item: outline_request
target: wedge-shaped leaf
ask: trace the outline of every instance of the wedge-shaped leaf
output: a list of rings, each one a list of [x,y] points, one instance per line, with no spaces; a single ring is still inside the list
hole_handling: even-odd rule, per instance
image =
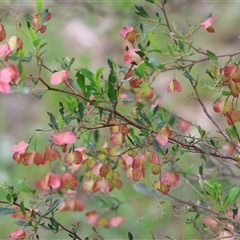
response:
[[[143,61],[139,63],[137,67],[136,67],[134,71],[136,75],[140,77],[141,78],[145,77],[145,65],[144,61]]]
[[[52,212],[53,212],[59,208],[59,207],[62,203],[62,199],[56,199],[53,203],[48,209],[42,216],[45,216]]]
[[[146,126],[143,121],[137,118],[134,118],[135,121],[139,124],[143,126]]]
[[[156,105],[153,110],[153,116],[157,113],[159,109],[159,105]]]
[[[131,136],[136,143],[140,145],[141,143],[141,141],[139,137],[135,134],[134,129],[130,128],[129,131]]]
[[[93,76],[94,76],[92,72],[91,73],[88,69],[84,68],[81,68],[79,72],[85,77],[89,80],[90,80],[91,83],[94,84],[95,88],[96,86]]]
[[[216,53],[210,52],[212,51],[207,50],[207,54],[210,60],[212,60],[213,63],[217,65],[219,65],[218,60],[218,59],[215,54]]]
[[[55,229],[56,230],[58,231],[59,227],[59,223],[53,218],[51,216],[50,220],[52,225]]]
[[[161,152],[162,149],[161,148],[155,137],[153,135],[152,140],[152,142],[153,150],[157,152]]]
[[[43,11],[41,16],[41,20],[44,21],[48,15],[49,14],[49,10],[47,9]]]
[[[20,221],[16,221],[15,224],[16,224],[24,228],[24,227],[28,226],[28,222],[19,220]]]
[[[102,73],[104,69],[103,66],[102,68],[98,68],[95,75],[93,77],[96,85],[99,92],[101,91],[101,79],[100,78]]]
[[[24,203],[22,200],[20,203],[20,209],[23,215],[24,213],[25,215],[25,210]]]
[[[17,55],[13,54],[9,56],[9,59],[13,61],[19,61],[21,58]]]
[[[195,80],[186,70],[183,74],[183,76],[191,81],[193,81],[194,83]]]
[[[159,192],[158,193],[155,189],[149,188],[143,183],[137,183],[133,185],[133,188],[137,191],[149,196],[151,196],[159,198],[166,198],[166,196],[165,196]]]
[[[152,32],[149,32],[148,35],[148,39],[153,47],[157,49],[158,47],[158,46],[155,36]]]
[[[83,92],[85,92],[85,78],[83,74],[81,74],[78,70],[76,74],[77,82],[78,86],[80,87]]]
[[[0,208],[0,215],[6,215],[11,214],[17,212],[19,212],[19,209],[7,208]]]
[[[82,120],[84,115],[84,107],[82,103],[80,101],[78,104],[78,109],[77,107],[78,111],[78,114],[80,118],[80,120]]]
[[[12,202],[12,197],[10,193],[9,192],[6,196],[7,201],[10,203]]]
[[[46,47],[47,43],[44,43],[40,45],[39,48],[40,49],[42,49],[45,45]]]
[[[116,79],[117,81],[116,77],[115,72],[111,70],[108,78],[108,96],[112,104],[114,104],[116,102],[117,98],[117,91],[115,87]]]
[[[106,125],[107,127],[112,119],[113,113],[113,112],[110,112],[108,116],[107,123],[106,121]]]
[[[36,93],[32,94],[38,99],[41,99],[43,96],[48,90],[44,90],[40,91]]]
[[[133,236],[131,232],[128,232],[128,240],[133,240]]]
[[[51,127],[56,130],[59,131],[59,127],[57,123],[56,119],[52,113],[48,112],[46,113],[49,115],[51,124]]]
[[[139,5],[135,5],[135,8],[139,11],[134,13],[136,13],[136,14],[141,16],[145,18],[150,18],[148,14],[143,7]]]
[[[233,203],[236,199],[238,194],[239,194],[239,186],[234,186],[236,187],[231,188],[229,192],[224,201],[224,206],[226,207],[229,203]]]
[[[179,49],[182,53],[185,53],[185,49],[184,45],[182,41],[178,41],[178,45]]]
[[[152,126],[151,122],[147,114],[141,111],[142,110],[138,108],[137,111],[137,112],[142,119],[150,126]]]
[[[113,60],[108,58],[107,62],[109,67],[113,72],[114,68],[115,62],[114,64]]]
[[[30,189],[27,185],[23,180],[18,180],[18,184],[20,185],[21,191],[25,192],[26,193],[30,193],[34,195],[36,192],[36,190],[34,189]]]
[[[45,204],[46,203],[52,200],[54,197],[53,195],[49,195],[45,200]]]
[[[46,226],[45,227],[45,223],[42,223],[38,225],[40,226],[40,227],[45,230],[50,230],[50,228]]]

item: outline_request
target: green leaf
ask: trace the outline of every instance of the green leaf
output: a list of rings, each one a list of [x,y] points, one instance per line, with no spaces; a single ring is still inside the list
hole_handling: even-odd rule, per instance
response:
[[[25,57],[24,56],[24,51],[21,49],[19,49],[18,52],[18,56],[21,58]]]
[[[0,215],[6,215],[11,214],[17,212],[19,212],[19,209],[7,208],[0,208]]]
[[[99,107],[99,115],[100,121],[102,121],[103,109],[100,109]]]
[[[231,93],[227,91],[223,90],[221,95],[224,96],[228,96],[226,97],[231,96]]]
[[[134,129],[130,128],[129,130],[130,134],[136,143],[140,145],[141,143],[140,138],[135,134]]]
[[[127,135],[128,140],[130,141],[133,146],[137,146],[136,145],[132,139],[131,139],[129,135]]]
[[[153,116],[157,113],[159,109],[159,105],[156,105],[153,110]]]
[[[168,121],[167,125],[171,126],[170,127],[174,125],[175,121],[175,118],[173,113],[172,113]]]
[[[139,118],[134,118],[135,121],[139,124],[143,126],[146,126],[147,127],[142,120],[138,119]]]
[[[157,141],[155,137],[152,138],[153,150],[157,152],[161,151],[161,148]]]
[[[9,192],[6,196],[7,201],[10,203],[12,202],[12,197],[10,193]]]
[[[92,84],[96,87],[97,87],[95,82],[93,73],[88,70],[89,69],[83,68],[81,70],[80,68],[80,73],[83,75],[88,79],[89,79]]]
[[[82,120],[84,115],[84,107],[82,103],[80,101],[78,104],[78,114],[80,118],[80,120]]]
[[[82,74],[78,71],[75,76],[76,76],[77,80],[77,83],[78,85],[85,94],[85,78],[83,74]]]
[[[145,18],[150,18],[150,17],[143,7],[139,5],[135,5],[135,8],[139,11],[134,13],[136,13],[136,14],[141,16]]]
[[[114,68],[114,64],[113,60],[108,58],[107,61],[109,67],[113,72]]]
[[[30,56],[26,56],[22,58],[22,62],[31,62],[33,56],[30,52],[29,55]]]
[[[46,203],[52,200],[54,197],[53,195],[49,195],[45,200],[45,204]]]
[[[96,129],[94,132],[94,140],[96,144],[99,140],[99,130]]]
[[[36,0],[36,4],[37,6],[38,12],[42,12],[42,0]]]
[[[204,153],[209,154],[210,154],[210,152],[209,147],[208,147],[204,144],[199,144],[200,148],[202,149]]]
[[[185,49],[184,45],[182,41],[178,41],[178,45],[179,49],[182,53],[185,53]]]
[[[28,222],[19,220],[20,221],[16,221],[15,224],[16,224],[24,228],[24,227],[28,226]]]
[[[41,39],[36,39],[32,41],[33,46],[36,48],[37,48],[41,41]]]
[[[152,124],[146,113],[140,111],[142,110],[139,108],[136,109],[136,110],[140,117],[150,126],[152,126]]]
[[[152,46],[157,49],[158,47],[157,40],[156,42],[155,35],[151,32],[148,33],[148,38]]]
[[[224,205],[225,207],[230,203],[234,202],[236,199],[239,192],[239,186],[234,186],[236,187],[231,188],[229,192],[224,201]]]
[[[20,209],[23,215],[24,213],[25,215],[25,210],[24,203],[22,200],[20,203]]]
[[[20,180],[19,178],[18,183],[20,186],[21,191],[27,193],[35,194],[36,192],[36,190],[34,189],[30,189],[25,182],[21,179]]]
[[[15,93],[16,92],[17,92],[25,94],[29,94],[30,90],[29,87],[25,86],[17,86],[16,89]]]
[[[141,22],[140,24],[140,29],[142,32],[143,33],[144,32],[143,28],[143,24]]]
[[[19,61],[21,58],[18,56],[14,54],[13,54],[9,56],[9,59],[13,61]]]
[[[51,124],[52,124],[52,126],[55,130],[59,131],[59,127],[57,123],[56,119],[52,113],[48,112],[46,113],[49,115]]]
[[[23,72],[23,68],[21,59],[20,59],[17,66],[20,74],[20,76]]]
[[[209,90],[214,90],[215,88],[211,85],[208,83],[204,81],[201,81],[201,83],[203,87],[208,89]]]
[[[70,68],[74,62],[75,60],[76,59],[72,57],[69,61],[68,59],[69,63],[68,68],[69,70]]]
[[[155,3],[157,1],[155,0],[144,0],[150,3]]]
[[[208,50],[207,51],[207,56],[210,57],[208,58],[212,60],[214,64],[219,65],[218,60],[218,59],[214,53]]]
[[[141,61],[138,65],[134,70],[135,74],[141,78],[145,77],[145,65],[144,61]]]
[[[166,198],[166,196],[165,196],[161,193],[156,191],[156,190],[151,188],[151,189],[146,186],[145,183],[137,183],[133,185],[133,188],[137,191],[149,196],[151,196],[159,198]]]
[[[183,76],[191,81],[195,82],[193,81],[195,81],[193,77],[186,71],[183,73]]]
[[[43,47],[47,45],[47,43],[44,43],[39,46],[39,50],[43,48]]]
[[[160,12],[156,12],[156,16],[161,22],[161,13]]]
[[[46,230],[48,230],[49,232],[50,228],[46,226],[45,227],[45,223],[42,223],[38,225],[43,229]]]
[[[43,11],[41,15],[41,20],[44,21],[48,15],[49,12],[47,8],[46,10]]]
[[[99,92],[101,91],[101,79],[100,78],[102,73],[104,69],[103,66],[102,68],[98,68],[95,75],[93,77],[96,85]]]
[[[112,119],[113,112],[110,112],[108,116],[107,123],[106,121],[106,125],[107,127]]]
[[[43,96],[47,91],[48,90],[43,90],[36,93],[33,93],[33,94],[37,99],[41,99]]]
[[[165,5],[166,4],[168,0],[164,0],[163,5]]]
[[[131,232],[128,232],[128,238],[129,240],[133,240],[133,236]]]
[[[55,229],[57,232],[59,228],[59,223],[52,217],[50,217],[50,220],[52,225]]]
[[[203,162],[201,166],[199,166],[199,173],[202,177],[203,176],[204,164]]]
[[[33,31],[33,27],[32,29],[30,24],[28,29],[29,31],[30,40],[31,38],[31,44],[34,40],[38,39],[37,36],[36,32],[35,31],[34,29]]]
[[[53,212],[58,209],[58,208],[62,203],[62,199],[56,199],[53,203],[48,209],[42,216],[42,217],[47,215],[52,212]]]
[[[216,145],[214,140],[210,139],[210,143],[215,149],[216,147]]]
[[[115,72],[111,71],[110,72],[110,73],[108,77],[108,96],[112,104],[114,104],[116,102],[117,98],[117,91],[115,87],[115,84],[117,80],[116,77]]]
[[[199,125],[198,127],[198,131],[201,137],[201,138],[205,136],[206,132],[207,131],[203,130]]]

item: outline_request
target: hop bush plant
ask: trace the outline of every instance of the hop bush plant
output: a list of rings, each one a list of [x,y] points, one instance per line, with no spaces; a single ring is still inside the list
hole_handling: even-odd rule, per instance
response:
[[[119,213],[119,207],[131,201],[131,196],[124,195],[124,199],[116,197],[123,191],[126,184],[132,185],[132,190],[140,192],[143,196],[159,198],[162,204],[169,203],[174,209],[179,203],[191,217],[186,220],[202,239],[237,239],[240,235],[238,205],[239,186],[232,185],[230,176],[222,183],[221,178],[228,170],[234,175],[239,173],[239,145],[240,139],[237,126],[240,121],[240,112],[237,104],[240,91],[240,70],[237,58],[240,52],[216,55],[213,51],[196,46],[190,37],[196,34],[215,34],[214,23],[217,19],[211,15],[201,22],[188,23],[188,28],[184,33],[171,24],[167,10],[167,0],[145,0],[156,14],[152,15],[140,5],[136,4],[135,9],[139,19],[135,26],[125,26],[118,30],[120,38],[127,43],[122,56],[124,65],[120,64],[110,57],[107,59],[108,69],[99,66],[95,73],[84,67],[73,69],[74,58],[62,58],[53,70],[48,65],[48,59],[44,59],[45,47],[48,40],[43,34],[51,28],[52,13],[49,9],[44,10],[42,0],[36,0],[37,12],[33,15],[26,14],[27,31],[23,33],[27,38],[22,39],[19,33],[23,32],[19,23],[16,24],[15,34],[6,35],[5,17],[9,12],[4,13],[1,18],[0,31],[0,54],[2,66],[0,72],[0,93],[13,95],[21,90],[23,86],[36,91],[35,96],[40,99],[50,92],[59,92],[59,114],[47,112],[49,119],[48,130],[38,130],[37,134],[51,131],[51,137],[44,147],[44,151],[40,151],[36,143],[34,149],[30,148],[30,143],[37,137],[34,133],[30,139],[24,138],[12,147],[12,160],[25,166],[36,165],[39,169],[44,165],[48,170],[35,184],[36,188],[32,189],[28,184],[27,177],[22,182],[21,189],[3,183],[0,188],[6,193],[5,199],[1,199],[0,213],[4,215],[9,214],[18,219],[16,229],[9,233],[9,239],[42,239],[41,235],[42,231],[50,231],[55,234],[66,232],[70,239],[97,239],[104,239],[97,229],[106,228],[110,231],[125,224],[127,217]],[[211,132],[207,132],[198,122],[192,122],[175,114],[170,107],[163,106],[154,88],[154,79],[163,72],[168,72],[173,75],[168,81],[167,91],[170,97],[184,90],[183,80],[188,84],[195,99],[214,128]],[[72,223],[70,228],[61,223],[55,212],[82,212],[78,221]],[[214,96],[212,103],[212,112],[207,109],[201,91],[202,86],[208,87]],[[192,68],[203,62],[207,63],[206,76],[211,80],[207,84]],[[183,169],[180,164],[183,158],[198,156],[194,168]],[[158,47],[156,31],[164,31],[169,40],[163,48]],[[171,233],[164,234],[146,229],[152,239],[165,237],[172,240]],[[26,64],[35,64],[39,73],[35,75],[25,69]],[[92,232],[87,236],[83,236],[81,230],[84,225],[92,225]],[[30,41],[32,51],[28,56],[24,50],[25,41]],[[188,192],[192,188],[195,195],[189,199],[184,199],[184,191]],[[227,127],[222,127],[213,111],[224,119]],[[126,239],[136,239],[129,230],[125,235]],[[29,200],[23,199],[21,195],[23,191],[29,195]],[[208,166],[214,167],[214,173],[209,176]],[[175,189],[180,189],[186,186],[180,196]],[[104,210],[99,207],[94,202],[102,202]],[[43,77],[42,71],[48,72],[49,78]],[[223,64],[218,63],[220,58],[225,60]],[[222,165],[226,169],[222,170],[218,165]],[[108,134],[105,138],[102,131]]]

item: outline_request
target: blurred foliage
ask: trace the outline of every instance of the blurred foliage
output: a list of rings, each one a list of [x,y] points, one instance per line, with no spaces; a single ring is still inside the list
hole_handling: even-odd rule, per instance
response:
[[[107,65],[106,59],[108,54],[115,59],[123,62],[123,51],[122,40],[119,36],[120,29],[126,25],[136,24],[138,17],[134,14],[136,1],[82,1],[44,1],[44,8],[48,8],[53,14],[52,20],[49,24],[45,37],[49,40],[45,57],[52,68],[56,67],[56,59],[60,59],[65,56],[76,58],[74,68],[85,67],[92,69]],[[131,232],[135,239],[152,239],[151,231],[157,239],[165,239],[164,234],[176,239],[183,235],[188,239],[200,239],[199,235],[192,227],[185,223],[183,219],[193,220],[194,213],[188,213],[186,208],[180,204],[174,207],[164,204],[162,199],[146,196],[135,191],[128,181],[124,181],[125,188],[121,191],[114,191],[110,194],[122,200],[126,196],[134,198],[131,202],[121,205],[119,211],[127,218],[124,226],[112,230],[98,229],[99,233],[106,239],[127,239],[127,233]],[[39,104],[38,100],[30,95],[22,95],[15,98],[0,95],[0,104],[2,112],[0,117],[1,145],[0,167],[1,183],[7,182],[20,188],[17,180],[26,178],[28,183],[32,183],[32,189],[36,179],[44,173],[46,169],[33,166],[25,167],[21,165],[16,165],[11,159],[11,152],[10,147],[24,136],[30,136],[35,128],[45,128],[44,124],[49,120],[45,110],[54,112],[58,111],[58,102],[59,94],[47,93],[43,99],[45,106]],[[228,51],[233,51],[239,48],[238,34],[234,29],[240,18],[238,11],[237,3],[194,1],[172,1],[167,6],[170,13],[169,17],[180,29],[184,30],[184,18],[190,22],[205,18],[212,11],[217,19],[215,29],[220,34],[206,37],[202,30],[202,36],[197,39],[192,39],[201,45],[208,44],[220,53],[228,46]],[[24,12],[32,14],[36,13],[35,1],[10,1],[15,9],[19,12],[19,20],[24,19]],[[11,217],[0,217],[1,238],[6,239],[9,233],[15,228],[14,221]],[[74,220],[80,220],[84,218],[83,213],[74,213],[70,216],[66,213],[58,213],[60,221],[69,227]],[[191,199],[191,192],[186,192],[186,186],[182,185],[173,192],[185,199]],[[184,112],[184,105],[190,100],[183,97],[175,108],[179,112],[186,116],[194,114]],[[197,160],[191,156],[180,163],[181,168],[190,168]],[[8,34],[12,34],[10,28],[14,29],[14,21],[8,16],[4,21]],[[164,45],[167,38],[163,32],[158,32],[158,46]],[[94,234],[90,226],[82,225],[82,236]],[[40,148],[44,146],[48,136],[39,136],[37,143]],[[1,2],[0,16],[10,7],[9,3]],[[41,239],[59,239],[59,235],[48,234]],[[148,3],[140,2],[151,13],[155,12]],[[173,78],[169,75],[163,75],[160,80],[164,81]],[[36,69],[27,66],[29,72],[35,73]],[[208,95],[207,89],[203,88],[202,93]],[[162,85],[155,90],[161,93]],[[194,165],[193,171],[197,171],[199,166]],[[50,78],[49,73],[44,72],[46,78]],[[94,40],[93,44],[88,42],[87,33],[91,42]],[[0,198],[5,197],[2,192]],[[68,238],[65,234],[61,238]],[[29,108],[26,114],[25,108]],[[167,102],[168,98],[162,100]],[[207,102],[213,99],[206,99]],[[173,103],[169,102],[169,106]]]

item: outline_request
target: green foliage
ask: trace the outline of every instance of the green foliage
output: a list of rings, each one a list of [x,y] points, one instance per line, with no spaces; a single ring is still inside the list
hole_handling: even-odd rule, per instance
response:
[[[106,61],[108,68],[100,67],[93,71],[82,64],[80,69],[77,56],[56,59],[56,66],[51,69],[51,64],[45,56],[48,40],[44,34],[52,13],[48,9],[43,10],[43,0],[36,0],[37,14],[31,16],[26,13],[27,29],[24,29],[15,16],[16,24],[16,34],[11,40],[11,51],[3,54],[2,62],[4,67],[0,75],[0,91],[6,94],[17,92],[22,93],[31,93],[41,101],[47,92],[56,93],[56,109],[46,111],[49,118],[49,128],[38,129],[29,139],[13,146],[13,160],[23,167],[33,166],[38,168],[36,191],[27,178],[19,181],[18,190],[12,185],[1,185],[4,196],[1,202],[5,206],[0,209],[0,215],[22,214],[22,219],[16,222],[23,234],[30,228],[32,239],[40,239],[40,229],[50,232],[54,235],[64,232],[72,239],[83,239],[85,225],[92,225],[94,237],[88,231],[86,239],[104,239],[95,227],[104,227],[115,233],[112,227],[120,227],[127,222],[121,235],[126,237],[127,230],[129,240],[141,238],[141,233],[152,226],[139,227],[139,232],[129,227],[143,211],[140,203],[130,206],[135,196],[149,200],[161,199],[171,222],[174,218],[170,213],[178,214],[184,209],[181,220],[185,222],[186,230],[190,225],[196,237],[207,238],[211,237],[218,238],[227,231],[224,226],[230,226],[231,234],[239,234],[236,217],[238,213],[234,208],[239,196],[239,186],[232,186],[231,178],[236,177],[239,164],[239,132],[240,112],[238,108],[240,70],[238,62],[233,60],[240,52],[218,55],[195,44],[193,40],[198,31],[214,32],[212,15],[208,15],[207,22],[212,21],[210,25],[200,21],[188,22],[182,31],[181,23],[175,24],[165,7],[167,1],[146,0],[142,5],[136,4],[134,10],[139,20],[132,26],[125,26],[119,34],[129,43],[122,54],[123,64],[110,57]],[[197,121],[192,123],[185,111],[194,98],[209,122],[215,129],[206,129]],[[72,225],[61,223],[60,211],[85,211],[70,219]],[[213,102],[213,110],[221,116],[230,127],[226,128],[208,108],[209,101]],[[206,217],[217,222],[217,231],[209,229]],[[154,233],[162,219],[153,223],[153,230],[149,231],[155,240]],[[39,147],[39,140],[47,132],[49,141],[43,140],[44,145]],[[29,44],[31,50],[28,55],[22,41]],[[158,79],[164,82],[158,91],[156,83]],[[198,108],[194,106],[191,114],[197,117]],[[184,107],[181,106],[181,98],[185,98]],[[158,233],[170,239],[175,239],[165,234]],[[5,36],[1,26],[0,37]],[[124,210],[121,205],[128,206],[129,210]],[[5,19],[5,12],[1,19],[1,24]],[[205,69],[203,62],[210,65]],[[26,39],[20,39],[22,33]],[[190,238],[187,234],[181,238]],[[233,216],[227,214],[231,210]],[[144,203],[148,208],[149,202]],[[97,10],[101,12],[101,5]],[[31,64],[31,68],[25,67]]]

